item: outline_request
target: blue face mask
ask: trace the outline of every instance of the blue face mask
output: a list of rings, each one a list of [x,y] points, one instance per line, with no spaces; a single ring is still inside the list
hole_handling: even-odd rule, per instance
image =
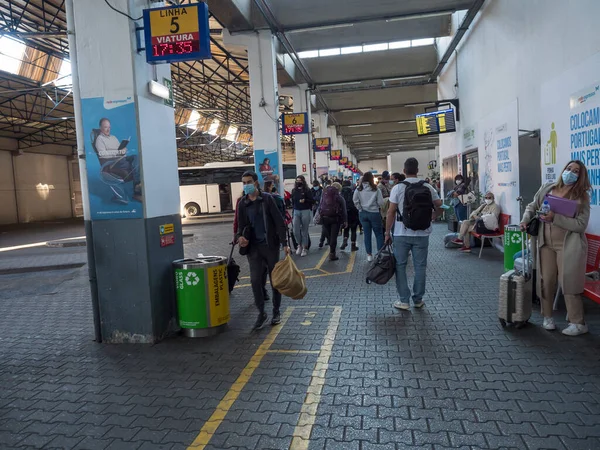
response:
[[[318,186],[314,186],[313,188],[315,191],[319,190],[319,187]]]
[[[251,194],[255,193],[256,189],[254,184],[243,185],[244,194],[249,195],[253,195]]]
[[[578,179],[578,175],[568,170],[565,170],[562,174],[562,179],[565,185],[572,185],[576,183]]]
[[[394,181],[392,180],[390,180],[389,183],[390,186],[393,186],[394,185]]]

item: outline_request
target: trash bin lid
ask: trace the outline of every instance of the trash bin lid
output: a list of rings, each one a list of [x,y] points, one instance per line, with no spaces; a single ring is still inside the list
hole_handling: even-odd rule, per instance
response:
[[[221,256],[204,256],[197,258],[191,258],[176,260],[172,263],[174,268],[183,269],[193,269],[215,267],[226,264],[228,258]]]

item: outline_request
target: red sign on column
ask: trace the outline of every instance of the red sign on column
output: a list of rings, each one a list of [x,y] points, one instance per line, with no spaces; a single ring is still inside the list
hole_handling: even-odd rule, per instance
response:
[[[174,244],[175,242],[175,234],[169,234],[160,237],[160,246],[163,247],[169,246]]]
[[[302,164],[302,172],[306,172],[306,164]]]

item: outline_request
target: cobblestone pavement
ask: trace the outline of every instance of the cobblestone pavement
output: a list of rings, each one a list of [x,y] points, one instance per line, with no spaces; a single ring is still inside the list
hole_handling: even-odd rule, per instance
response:
[[[365,285],[364,244],[354,264],[347,252],[336,262],[324,262],[318,270],[307,270],[309,293],[301,302],[284,299],[285,325],[250,333],[256,315],[246,278],[232,296],[232,319],[227,333],[203,341],[172,337],[155,346],[94,344],[86,268],[82,269],[0,276],[0,449],[35,448],[96,449],[183,449],[195,442],[205,449],[300,449],[507,448],[600,449],[600,307],[585,301],[591,334],[574,339],[541,330],[539,313],[532,318],[532,325],[522,330],[501,330],[496,315],[499,277],[502,271],[501,256],[495,249],[485,249],[483,259],[444,249],[440,242],[446,228],[438,225],[431,240],[426,305],[424,310],[405,312],[393,310],[394,286]],[[194,227],[194,242],[186,246],[186,254],[228,254],[229,225]],[[324,250],[315,249],[298,263],[304,269],[319,267]],[[556,312],[559,325],[564,325],[564,312]],[[244,275],[248,274],[246,262],[238,256]]]

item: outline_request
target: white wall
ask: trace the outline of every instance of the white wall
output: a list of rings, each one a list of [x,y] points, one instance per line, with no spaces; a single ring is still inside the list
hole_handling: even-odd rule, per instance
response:
[[[69,166],[68,157],[72,151],[71,147],[58,145],[46,145],[24,150],[20,155],[17,151],[19,143],[13,139],[0,138],[0,224],[7,224],[70,218],[73,216],[71,197],[72,193],[68,170]]]
[[[597,34],[597,18],[600,14],[600,2],[593,0],[566,1],[562,0],[496,0],[487,2],[458,47],[458,60],[453,56],[438,81],[438,99],[460,97],[461,128],[476,126],[477,122],[518,99],[519,129],[533,130],[541,128],[541,105],[540,90],[542,84],[583,60],[600,51],[600,41]],[[440,158],[444,158],[462,152],[462,134],[459,129],[457,133],[440,136]],[[457,73],[459,86],[455,87]]]
[[[431,171],[427,168],[430,161],[439,161],[439,152],[435,149],[430,150],[411,151],[391,153],[388,157],[388,169],[391,173],[396,172],[403,173],[404,165],[405,161],[409,158],[416,158],[419,163],[419,176],[423,178],[429,177]],[[439,172],[439,163],[438,166],[435,170]]]
[[[0,151],[0,224],[9,224],[17,222],[17,210],[14,184],[12,162],[12,153],[9,151]]]
[[[375,159],[373,160],[361,160],[358,164],[358,168],[363,172],[368,172],[374,170],[379,174],[380,174],[384,171],[388,170],[388,163],[387,159]]]

